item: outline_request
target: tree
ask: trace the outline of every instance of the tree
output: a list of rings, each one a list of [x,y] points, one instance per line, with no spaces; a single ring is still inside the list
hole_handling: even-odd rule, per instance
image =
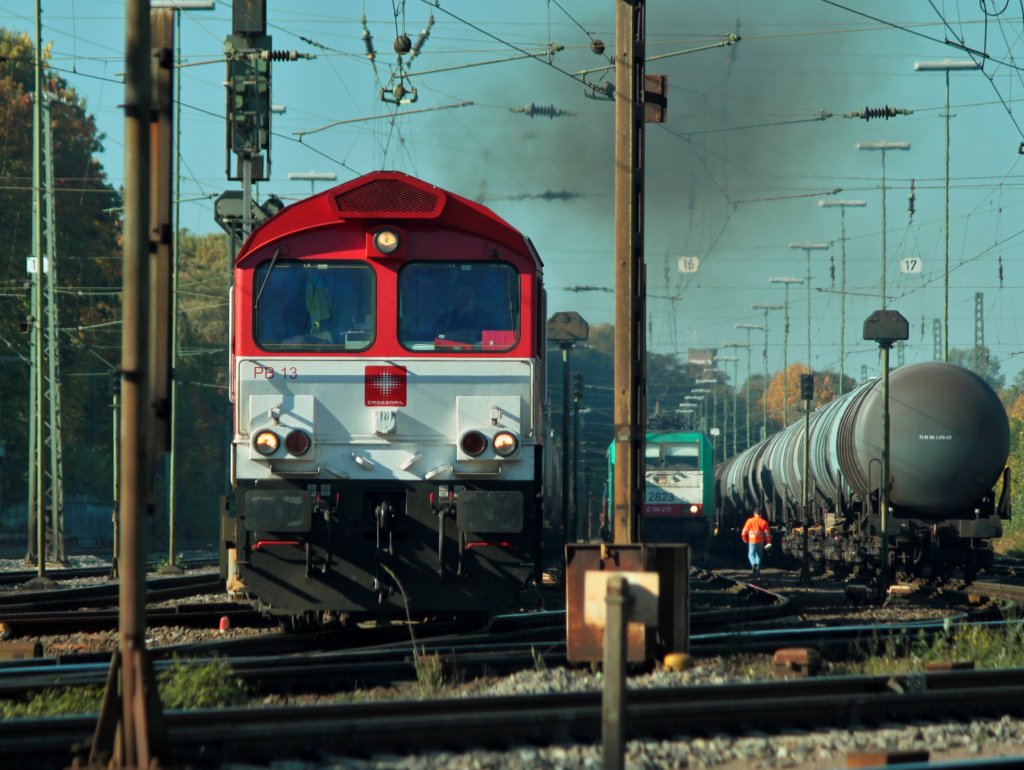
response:
[[[803,409],[800,388],[800,375],[806,372],[807,366],[796,361],[788,367],[786,375],[778,371],[772,378],[767,392],[770,429],[774,426],[774,430],[780,430],[798,419]],[[839,376],[832,371],[814,372],[814,399],[812,403],[812,410],[834,399],[838,394],[838,386]],[[850,378],[846,376],[844,392],[848,392],[857,384]],[[784,422],[784,391],[788,408],[788,422]],[[760,405],[763,410],[763,401]]]
[[[118,357],[120,327],[110,324],[120,317],[118,293],[119,275],[120,196],[109,183],[96,155],[102,150],[102,138],[91,115],[68,83],[49,70],[44,72],[44,91],[51,107],[58,294],[58,325],[63,331],[59,340],[62,375],[62,438],[65,447],[75,447],[75,453],[64,452],[64,495],[84,494],[109,498],[111,486],[109,375]],[[0,29],[0,190],[5,227],[0,231],[0,285],[10,301],[0,304],[0,342],[11,362],[0,379],[0,430],[3,436],[27,436],[28,411],[28,338],[20,330],[30,312],[25,257],[32,253],[32,131],[34,76],[34,49],[28,35]],[[24,499],[30,447],[25,440],[7,443],[3,487],[4,501]]]
[[[1000,372],[1001,367],[998,358],[991,354],[987,346],[969,348],[950,348],[948,358],[949,362],[956,364],[973,371],[985,380],[996,392],[1005,385],[1005,376]]]
[[[228,296],[232,270],[231,244],[226,235],[196,235],[183,230],[179,235],[178,319],[179,349],[176,371],[177,407],[176,523],[184,539],[215,539],[218,533],[218,498],[227,492],[232,419],[228,393]]]

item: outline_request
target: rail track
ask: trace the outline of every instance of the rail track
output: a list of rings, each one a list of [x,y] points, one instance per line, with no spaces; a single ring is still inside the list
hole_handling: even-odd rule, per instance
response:
[[[600,736],[601,693],[592,693],[468,698],[249,709],[200,710],[165,714],[165,723],[176,762],[260,762],[291,756],[311,757],[311,746],[324,756],[417,753],[429,750],[465,751],[472,748],[595,742]],[[867,726],[917,720],[961,719],[1019,714],[1024,707],[1024,671],[1013,669],[882,676],[830,678],[697,687],[630,690],[627,699],[627,731],[630,738],[686,739],[718,733],[741,735],[756,731],[822,728],[828,726]],[[11,720],[0,723],[0,748],[7,768],[65,767],[72,758],[72,745],[81,753],[95,726],[95,715],[52,720]]]

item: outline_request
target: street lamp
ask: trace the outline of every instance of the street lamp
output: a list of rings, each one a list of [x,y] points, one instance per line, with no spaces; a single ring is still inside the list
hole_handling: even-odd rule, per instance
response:
[[[840,353],[840,366],[838,395],[842,395],[844,391],[845,365],[845,307],[846,285],[846,244],[845,221],[845,210],[849,207],[866,207],[866,202],[862,200],[831,200],[823,199],[818,201],[819,206],[824,208],[835,207],[839,208],[841,215],[841,286],[840,290],[841,308]]]
[[[882,160],[881,171],[882,235],[881,291],[882,309],[887,306],[886,282],[886,246],[887,240],[886,207],[885,162],[886,151],[900,150],[904,151],[909,150],[911,146],[909,142],[899,142],[880,141],[876,142],[858,142],[855,146],[857,150],[872,151],[880,151]]]
[[[788,337],[790,324],[789,319],[789,288],[791,284],[803,284],[803,279],[794,277],[771,277],[770,283],[782,284],[785,290],[784,305],[784,332],[783,355],[783,426],[788,425]]]
[[[712,450],[712,459],[714,462],[714,457],[717,450],[717,435],[712,430],[717,428],[718,413],[717,400],[718,385],[720,384],[717,378],[698,378],[694,382],[699,385],[711,385],[712,401],[711,418],[709,428],[709,432],[711,436]]]
[[[688,395],[684,397],[684,401],[688,401],[692,403],[692,405],[700,408],[697,430],[703,433],[704,429],[704,423],[706,411],[705,406],[705,396],[703,395]]]
[[[738,366],[739,356],[731,356],[717,355],[717,361],[722,362],[733,362],[733,393],[732,416],[732,436],[733,440],[732,453],[733,455],[737,454],[737,439],[738,427],[737,414],[738,416],[737,402]],[[726,455],[726,444],[723,438],[723,455]]]
[[[315,193],[315,181],[333,181],[337,179],[337,175],[332,172],[322,172],[310,171],[308,172],[288,172],[287,177],[289,181],[301,180],[310,182],[311,194]]]
[[[796,250],[805,250],[807,257],[806,290],[807,294],[807,368],[808,372],[813,372],[813,367],[811,361],[811,324],[812,320],[811,307],[811,251],[821,251],[831,249],[830,243],[791,243],[788,248]]]
[[[751,331],[756,330],[763,329],[763,325],[749,324],[734,324],[735,328],[740,329],[745,329],[747,333],[747,342],[746,346],[748,354],[748,377],[746,391],[746,442],[748,447],[751,446],[750,425],[750,405],[749,401],[750,395],[752,350],[751,343]]]
[[[750,345],[737,341],[733,341],[720,346],[721,348],[746,349],[748,356],[748,371],[747,390],[749,391],[749,384],[751,374],[750,355]],[[748,422],[748,441],[746,446],[749,446],[749,392],[746,399],[747,405],[746,418]],[[738,422],[734,410],[734,424]],[[734,426],[738,434],[738,423]],[[735,444],[734,440],[734,453],[736,453]]]
[[[751,305],[752,309],[764,311],[764,347],[763,354],[764,376],[764,397],[763,424],[761,440],[767,439],[767,430],[768,408],[767,402],[768,384],[768,313],[775,310],[782,309],[783,305],[775,304],[756,303]]]
[[[915,62],[914,71],[941,71],[945,73],[946,96],[945,115],[945,202],[944,225],[945,244],[944,251],[944,324],[943,347],[943,361],[948,361],[949,316],[949,205],[950,151],[950,71],[975,70],[980,68],[978,63],[972,60],[953,61],[948,59],[943,61],[931,61]]]

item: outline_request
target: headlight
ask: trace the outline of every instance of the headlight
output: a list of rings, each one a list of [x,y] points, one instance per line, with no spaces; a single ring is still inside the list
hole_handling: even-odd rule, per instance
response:
[[[497,454],[502,457],[509,457],[517,451],[518,447],[518,439],[515,434],[508,432],[499,432],[494,435],[493,442],[494,449]]]
[[[253,440],[253,445],[258,453],[265,456],[273,454],[280,447],[280,439],[278,435],[272,431],[268,430],[264,430],[256,434]]]
[[[696,504],[691,504],[690,509],[689,509],[691,514],[696,514],[700,512],[700,506]]]
[[[460,445],[464,453],[474,457],[479,455],[487,448],[487,439],[483,434],[478,431],[468,431],[460,438]]]
[[[388,229],[382,229],[375,233],[373,239],[374,245],[382,254],[389,255],[395,252],[398,248],[400,244],[399,234],[396,231]]]
[[[290,454],[298,456],[305,454],[309,449],[311,445],[311,440],[308,434],[300,430],[294,430],[288,434],[285,440],[285,446]]]

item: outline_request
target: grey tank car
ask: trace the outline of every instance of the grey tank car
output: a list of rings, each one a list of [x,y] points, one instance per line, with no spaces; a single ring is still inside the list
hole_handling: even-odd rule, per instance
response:
[[[1009,518],[1009,424],[1006,411],[993,389],[972,371],[948,363],[928,362],[901,367],[890,374],[890,435],[889,538],[890,558],[901,573],[924,576],[949,576],[958,566],[970,580],[979,568],[992,563],[991,541],[1002,534],[1002,521]],[[817,409],[809,419],[808,532],[811,550],[816,559],[852,566],[879,566],[882,536],[880,506],[883,400],[881,380],[872,380]],[[721,464],[715,471],[716,527],[720,542],[739,542],[739,530],[754,504],[763,504],[787,551],[793,551],[803,537],[804,425],[803,419]]]

